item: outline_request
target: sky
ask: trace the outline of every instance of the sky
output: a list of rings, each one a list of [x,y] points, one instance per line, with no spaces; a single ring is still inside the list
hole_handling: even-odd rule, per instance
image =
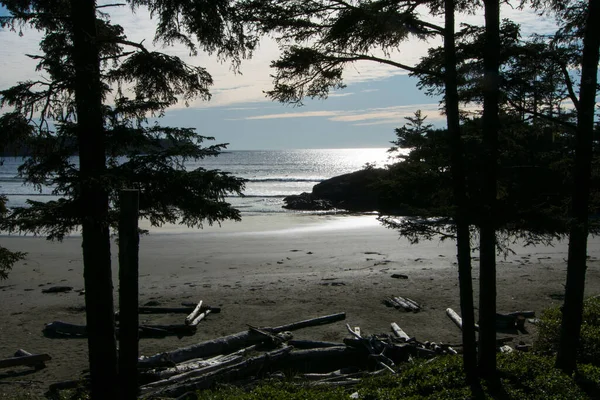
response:
[[[416,87],[417,81],[402,70],[369,62],[355,63],[344,72],[346,88],[332,93],[326,100],[305,100],[303,108],[284,105],[266,98],[264,92],[272,88],[270,61],[278,58],[280,52],[274,40],[264,37],[252,59],[244,61],[241,66],[241,74],[235,74],[228,63],[221,63],[213,56],[204,53],[192,58],[182,46],[167,47],[159,50],[180,57],[190,64],[205,67],[214,78],[211,101],[193,101],[187,106],[180,104],[169,109],[161,123],[168,126],[193,127],[202,135],[215,137],[217,143],[228,143],[231,150],[321,148],[342,148],[389,147],[394,137],[394,128],[404,125],[404,117],[411,116],[419,108],[428,117],[427,121],[439,127],[444,126],[444,116],[439,113],[439,98],[427,96]],[[35,70],[35,62],[25,54],[38,54],[41,33],[26,28],[22,34],[0,29],[0,89],[10,88],[16,82],[39,77]],[[128,7],[118,7],[110,10],[112,22],[122,25],[129,40],[142,41],[149,47],[154,35],[155,23],[142,8],[133,15]],[[519,10],[504,4],[501,18],[509,18],[521,23],[524,35],[551,32],[554,26],[552,19],[540,16],[530,10]],[[391,57],[406,64],[415,65],[429,47],[442,45],[440,40],[425,41],[411,40],[402,45]],[[459,17],[457,21],[482,25],[482,13]],[[7,11],[0,6],[0,15],[5,15]],[[443,22],[427,18],[434,22]],[[101,4],[108,1],[97,1]]]

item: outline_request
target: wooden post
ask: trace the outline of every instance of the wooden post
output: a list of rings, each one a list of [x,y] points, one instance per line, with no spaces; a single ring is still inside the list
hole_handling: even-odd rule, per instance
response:
[[[137,399],[138,390],[137,373],[138,347],[138,327],[139,323],[138,310],[138,261],[139,243],[138,224],[139,190],[122,190],[120,196],[119,245],[119,301],[120,317],[119,352],[119,365],[120,399],[125,400],[133,400]]]

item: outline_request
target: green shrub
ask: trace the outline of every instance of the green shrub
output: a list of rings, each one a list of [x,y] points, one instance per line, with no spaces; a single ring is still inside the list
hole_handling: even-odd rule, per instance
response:
[[[600,365],[600,298],[596,297],[587,299],[584,303],[583,318],[581,333],[580,345],[578,351],[578,363],[591,363],[595,365]],[[544,311],[541,316],[538,328],[538,336],[534,344],[534,349],[538,352],[549,354],[555,354],[558,348],[560,333],[560,327],[562,315],[559,307],[554,307]]]

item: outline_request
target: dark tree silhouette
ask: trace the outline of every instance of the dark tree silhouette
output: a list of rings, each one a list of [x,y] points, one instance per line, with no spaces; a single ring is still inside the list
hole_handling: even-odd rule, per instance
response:
[[[594,120],[596,103],[597,83],[600,41],[600,0],[589,0],[587,9],[583,14],[585,21],[585,26],[579,28],[583,30],[583,47],[581,63],[581,79],[579,100],[575,103],[577,107],[577,123],[573,188],[571,211],[572,220],[570,229],[566,286],[559,347],[556,363],[557,367],[570,374],[575,370],[577,352],[581,329],[583,309],[583,301],[587,264],[587,243],[589,227],[589,218]]]
[[[457,254],[459,274],[460,298],[461,313],[463,320],[463,357],[464,369],[469,383],[473,384],[477,382],[476,347],[471,262],[470,233],[468,215],[469,202],[467,198],[465,160],[461,134],[459,104],[457,66],[455,36],[455,7],[454,0],[445,0],[444,14],[445,18],[445,28],[444,32],[445,102],[450,148],[454,203],[456,208],[455,215]]]
[[[485,158],[482,187],[483,213],[480,226],[480,284],[479,327],[479,372],[482,377],[492,377],[496,371],[496,326],[495,322],[496,312],[496,221],[495,216],[496,208],[499,116],[500,56],[500,6],[498,0],[484,0],[485,24],[483,62],[484,71],[483,78],[483,110],[482,123]]]
[[[359,61],[369,61],[391,66],[415,73],[433,74],[450,84],[446,99],[448,122],[451,127],[453,167],[456,214],[454,218],[461,229],[457,245],[461,287],[461,307],[464,317],[465,368],[469,377],[473,378],[475,357],[474,323],[470,255],[470,236],[466,218],[464,218],[466,194],[458,113],[458,98],[456,94],[456,76],[451,53],[446,60],[447,73],[434,73],[426,69],[410,66],[390,56],[380,57],[373,55],[373,50],[381,50],[387,55],[402,42],[413,37],[425,38],[437,35],[444,36],[446,46],[454,47],[454,14],[455,2],[430,2],[432,12],[441,13],[447,5],[446,26],[442,27],[427,22],[420,18],[416,8],[422,3],[418,1],[392,1],[386,0],[349,2],[333,0],[325,0],[309,2],[297,0],[274,1],[268,0],[249,0],[243,3],[247,11],[246,19],[256,23],[262,32],[278,34],[283,50],[282,56],[271,64],[276,69],[273,90],[267,93],[270,98],[283,102],[300,105],[305,97],[326,98],[330,89],[344,88],[343,73],[346,66]],[[394,219],[382,218],[382,223],[388,227],[399,230],[403,234],[404,230]],[[420,226],[412,224],[406,234],[410,236],[419,231]],[[478,3],[460,1],[460,9],[473,7]],[[312,45],[302,46],[298,44],[307,42]],[[447,23],[453,23],[449,31]]]
[[[93,0],[50,1],[1,1],[12,15],[0,18],[2,26],[14,29],[30,26],[45,33],[40,46],[44,54],[31,57],[39,61],[38,68],[47,78],[23,82],[0,92],[0,106],[11,107],[11,111],[0,117],[0,130],[9,132],[24,125],[33,127],[30,140],[31,156],[19,170],[26,182],[37,186],[49,184],[62,199],[46,202],[29,201],[27,207],[13,209],[1,223],[4,229],[44,234],[51,239],[60,239],[80,226],[82,231],[92,399],[116,398],[117,355],[115,337],[109,230],[117,224],[119,190],[126,187],[140,189],[140,214],[154,225],[172,222],[199,227],[226,219],[240,219],[240,213],[223,200],[227,193],[241,193],[244,181],[222,172],[199,168],[187,172],[184,162],[217,155],[225,145],[201,146],[203,141],[211,138],[200,136],[192,129],[163,127],[158,124],[148,124],[147,115],[161,116],[166,108],[182,99],[209,98],[210,75],[202,68],[189,66],[176,57],[146,49],[143,44],[128,41],[122,27],[110,23],[107,14],[99,12]],[[145,5],[159,17],[157,40],[168,44],[181,40],[193,52],[200,48],[234,60],[234,67],[256,44],[244,36],[239,24],[229,21],[231,9],[229,2],[214,3],[133,1],[132,6]],[[78,164],[70,157],[78,154]],[[176,22],[181,16],[186,22]]]

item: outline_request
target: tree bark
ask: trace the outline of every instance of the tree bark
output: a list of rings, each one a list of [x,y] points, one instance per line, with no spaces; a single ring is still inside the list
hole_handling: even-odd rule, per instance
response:
[[[483,58],[484,69],[483,86],[483,95],[484,99],[482,120],[484,152],[482,192],[482,210],[480,230],[480,290],[479,323],[479,372],[481,376],[486,378],[494,376],[496,372],[496,256],[495,209],[497,186],[497,151],[499,116],[499,99],[500,9],[498,0],[484,0],[485,14],[485,42]]]
[[[561,331],[556,366],[569,375],[576,369],[576,358],[581,329],[583,308],[583,300],[585,285],[588,227],[588,220],[594,120],[600,40],[600,0],[590,0],[583,41],[582,69],[576,138],[574,177],[571,212],[572,220],[570,229],[565,300],[562,315]]]
[[[455,7],[454,0],[445,0],[445,21],[444,42],[445,64],[445,86],[446,114],[451,146],[451,164],[454,200],[456,209],[455,218],[457,233],[457,255],[459,278],[461,312],[463,317],[462,337],[463,341],[463,360],[464,369],[467,379],[471,383],[475,383],[477,378],[477,369],[475,331],[474,327],[475,321],[474,316],[469,223],[467,215],[469,210],[466,185],[466,176],[459,115],[458,82],[456,65],[457,61],[455,43]]]
[[[116,397],[117,359],[114,316],[114,312],[109,230],[107,221],[108,211],[108,196],[102,181],[105,170],[105,134],[103,124],[99,52],[96,40],[96,19],[95,0],[70,0],[73,44],[73,58],[75,69],[75,96],[77,116],[77,131],[80,166],[80,192],[77,200],[82,221],[83,253],[86,310],[92,399],[107,399]]]
[[[139,272],[139,236],[138,229],[139,207],[139,190],[122,190],[120,195],[119,246],[119,310],[120,314],[118,367],[120,390],[120,399],[136,400],[138,392],[137,367],[139,332],[138,298],[139,288],[138,282]]]

